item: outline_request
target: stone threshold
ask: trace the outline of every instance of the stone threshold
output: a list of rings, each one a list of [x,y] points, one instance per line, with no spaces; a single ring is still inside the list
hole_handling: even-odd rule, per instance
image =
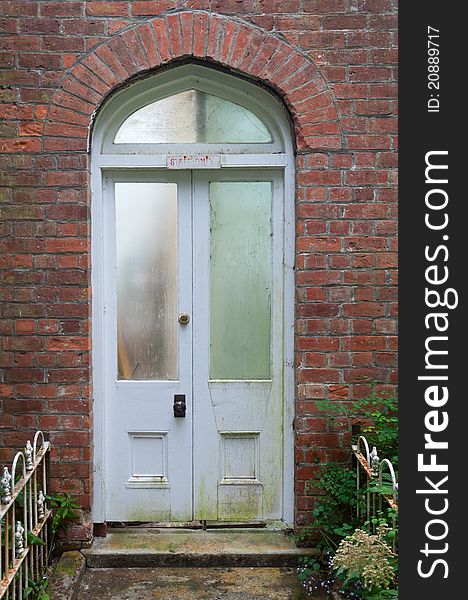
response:
[[[300,562],[301,557],[318,555],[318,550],[313,548],[297,548],[293,535],[289,532],[260,529],[214,529],[203,530],[143,528],[127,528],[119,530],[110,530],[105,538],[95,538],[91,548],[82,550],[89,568],[145,567],[296,567]]]

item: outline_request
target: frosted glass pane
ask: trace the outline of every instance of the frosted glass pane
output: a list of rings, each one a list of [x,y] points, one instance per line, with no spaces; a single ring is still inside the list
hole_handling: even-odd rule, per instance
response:
[[[272,141],[270,133],[260,119],[251,112],[240,105],[198,90],[188,90],[154,102],[138,110],[126,119],[118,131],[114,140],[114,144],[129,143],[248,143],[263,143]]]
[[[147,379],[170,380],[177,379],[177,258],[177,185],[173,183],[115,183],[116,209],[117,302],[118,370],[118,379]]]
[[[271,247],[272,239],[271,216],[271,201],[272,195],[270,182],[211,182],[210,187],[211,234],[210,247],[210,379],[268,379],[270,375],[271,285]]]

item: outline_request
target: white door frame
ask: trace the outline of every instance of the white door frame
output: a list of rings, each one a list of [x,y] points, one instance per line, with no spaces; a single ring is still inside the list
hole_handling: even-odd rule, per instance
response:
[[[166,169],[168,150],[155,147],[152,154],[125,154],[125,148],[119,148],[120,154],[103,154],[103,142],[119,99],[117,94],[106,104],[97,121],[93,134],[91,149],[91,231],[92,337],[93,407],[94,477],[92,515],[94,522],[106,522],[105,466],[106,462],[105,443],[107,435],[105,369],[103,349],[109,332],[105,330],[104,314],[106,309],[104,298],[104,265],[103,260],[105,237],[103,178],[103,171],[125,169]],[[295,250],[295,164],[290,125],[283,108],[275,98],[264,90],[237,78],[215,72],[214,79],[235,80],[236,90],[246,88],[249,94],[256,94],[267,113],[281,135],[284,151],[267,154],[258,152],[251,154],[231,148],[215,148],[213,153],[221,155],[221,168],[276,168],[282,170],[284,183],[284,256],[283,365],[284,410],[283,417],[284,434],[283,463],[283,521],[288,524],[294,524],[294,424],[295,412],[294,357],[294,305],[295,283],[294,272]],[[194,145],[178,145],[174,152],[196,153]],[[196,71],[211,72],[211,69],[190,66]],[[123,91],[134,90],[139,82]],[[174,72],[184,69],[187,73],[186,67],[178,67]]]

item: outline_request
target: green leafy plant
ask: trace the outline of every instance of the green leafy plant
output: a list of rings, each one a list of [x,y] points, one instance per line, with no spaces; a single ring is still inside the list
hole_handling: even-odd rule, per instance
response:
[[[44,546],[45,542],[31,531],[27,531],[27,539],[28,545],[37,545]]]
[[[319,532],[322,538],[316,545],[324,551],[334,550],[341,538],[351,533],[359,523],[356,519],[356,510],[358,502],[362,504],[363,500],[362,496],[358,496],[356,488],[356,474],[349,464],[335,462],[324,466],[316,480],[309,481],[305,491],[310,490],[311,485],[320,490],[325,494],[317,500],[315,507],[312,511],[313,521],[310,525],[303,528],[298,535],[298,541],[305,542],[313,538],[314,533]]]
[[[73,497],[68,493],[62,493],[64,494],[55,493],[52,495],[47,497],[53,512],[50,526],[51,532],[51,537],[49,555],[50,555],[55,547],[57,534],[61,531],[65,531],[69,526],[71,521],[79,516],[76,510],[80,508]]]
[[[389,544],[396,542],[398,535],[398,512],[392,507],[388,506],[385,510],[378,510],[375,516],[371,517],[371,519],[365,521],[364,525],[367,531],[377,532],[378,531],[385,532],[385,541]]]
[[[30,578],[28,580],[28,586],[24,589],[23,594],[23,598],[28,598],[29,596],[31,600],[49,600],[49,595],[47,592],[49,582],[47,578],[43,578],[37,581]]]
[[[328,416],[329,425],[337,418],[345,418],[350,428],[354,424],[360,424],[362,433],[367,437],[370,444],[377,447],[380,456],[390,459],[396,467],[398,463],[398,403],[395,397],[382,397],[373,392],[369,397],[361,400],[339,402],[327,400],[317,401],[317,408]]]

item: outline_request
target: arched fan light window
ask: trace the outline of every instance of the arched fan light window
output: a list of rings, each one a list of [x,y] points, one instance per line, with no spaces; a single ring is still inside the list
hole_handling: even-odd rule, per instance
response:
[[[132,143],[267,143],[272,141],[272,136],[264,123],[253,113],[240,105],[196,89],[191,89],[154,102],[138,110],[127,118],[118,130],[113,144]]]
[[[99,116],[97,131],[104,132],[100,140],[94,139],[93,147],[98,142],[101,154],[130,154],[134,155],[159,154],[170,152],[194,152],[187,145],[196,144],[196,152],[219,152],[229,154],[282,153],[286,150],[284,140],[289,138],[289,126],[285,112],[280,103],[267,91],[236,77],[198,65],[186,65],[147,78],[130,86],[113,97]]]

